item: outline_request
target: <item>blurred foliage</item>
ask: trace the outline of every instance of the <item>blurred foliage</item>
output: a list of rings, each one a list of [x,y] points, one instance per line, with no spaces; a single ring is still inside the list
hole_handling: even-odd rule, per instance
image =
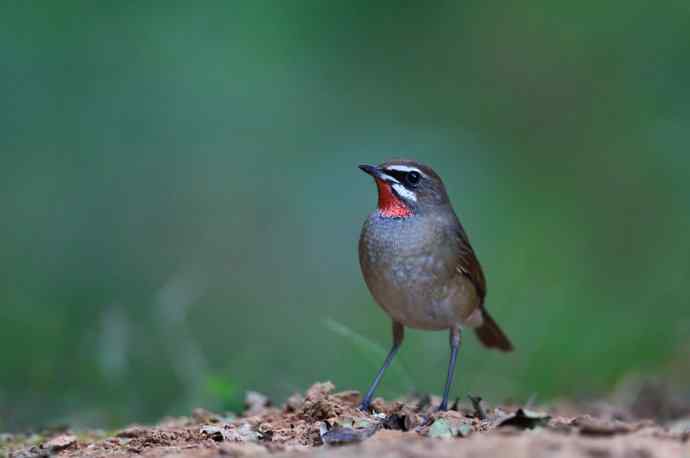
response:
[[[360,277],[355,248],[362,221],[375,204],[375,188],[355,165],[404,155],[427,163],[440,171],[488,275],[488,305],[519,349],[509,356],[481,350],[471,337],[461,352],[455,392],[480,393],[487,399],[563,396],[606,392],[629,373],[659,373],[687,382],[690,376],[669,366],[690,341],[687,286],[690,272],[690,164],[688,132],[690,125],[690,9],[687,2],[594,2],[534,1],[507,3],[437,1],[432,3],[303,1],[102,3],[72,0],[63,2],[6,2],[1,20],[0,205],[0,426],[8,430],[57,423],[114,425],[188,411],[196,405],[219,409],[234,404],[249,387],[279,400],[317,380],[332,379],[341,389],[365,389],[380,364],[361,353],[356,342],[324,323],[336,323],[387,348],[390,322],[373,303]],[[417,391],[441,391],[448,352],[446,334],[409,332],[396,365],[407,372]],[[408,378],[393,372],[383,382],[380,394],[393,397],[409,391]]]
[[[243,393],[239,391],[237,386],[231,380],[228,376],[222,375],[209,375],[206,380],[207,392],[211,401],[217,407],[229,412],[239,412],[243,409],[244,405]]]

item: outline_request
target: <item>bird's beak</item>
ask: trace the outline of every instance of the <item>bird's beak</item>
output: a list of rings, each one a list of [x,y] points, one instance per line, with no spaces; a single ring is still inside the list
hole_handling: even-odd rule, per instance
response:
[[[361,170],[370,175],[376,179],[382,181],[386,181],[390,182],[392,178],[388,175],[380,168],[376,166],[364,164],[358,166]]]

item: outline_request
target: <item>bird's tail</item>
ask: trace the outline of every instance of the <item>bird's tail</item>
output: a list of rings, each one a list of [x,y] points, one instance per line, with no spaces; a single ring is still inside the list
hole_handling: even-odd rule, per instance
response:
[[[498,325],[484,308],[483,313],[483,324],[479,327],[475,329],[476,334],[481,343],[488,348],[494,348],[506,352],[512,351],[514,348],[511,342]]]

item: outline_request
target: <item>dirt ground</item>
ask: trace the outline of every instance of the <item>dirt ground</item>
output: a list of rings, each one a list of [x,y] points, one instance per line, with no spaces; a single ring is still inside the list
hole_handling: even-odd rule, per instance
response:
[[[53,456],[64,458],[91,457],[164,457],[191,458],[249,456],[299,457],[303,458],[329,456],[344,458],[370,456],[383,457],[526,457],[653,458],[657,457],[690,458],[690,401],[671,397],[661,390],[644,388],[633,398],[615,401],[578,403],[559,402],[549,406],[489,406],[477,398],[457,403],[447,412],[434,412],[439,399],[429,396],[388,402],[378,399],[373,403],[373,413],[363,413],[356,409],[359,393],[351,391],[337,392],[331,383],[317,383],[304,394],[293,395],[283,406],[270,406],[266,398],[256,393],[248,393],[246,411],[240,416],[224,416],[201,410],[194,411],[190,417],[165,419],[156,426],[134,425],[112,433],[93,431],[63,431],[26,435],[0,435],[0,455],[15,458],[33,458]]]

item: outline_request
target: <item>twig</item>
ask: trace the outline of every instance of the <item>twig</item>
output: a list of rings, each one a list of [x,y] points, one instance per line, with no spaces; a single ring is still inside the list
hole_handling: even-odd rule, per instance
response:
[[[487,418],[486,413],[482,405],[482,399],[480,396],[476,396],[468,395],[468,397],[473,406],[474,410],[475,417],[481,420],[485,420]]]

